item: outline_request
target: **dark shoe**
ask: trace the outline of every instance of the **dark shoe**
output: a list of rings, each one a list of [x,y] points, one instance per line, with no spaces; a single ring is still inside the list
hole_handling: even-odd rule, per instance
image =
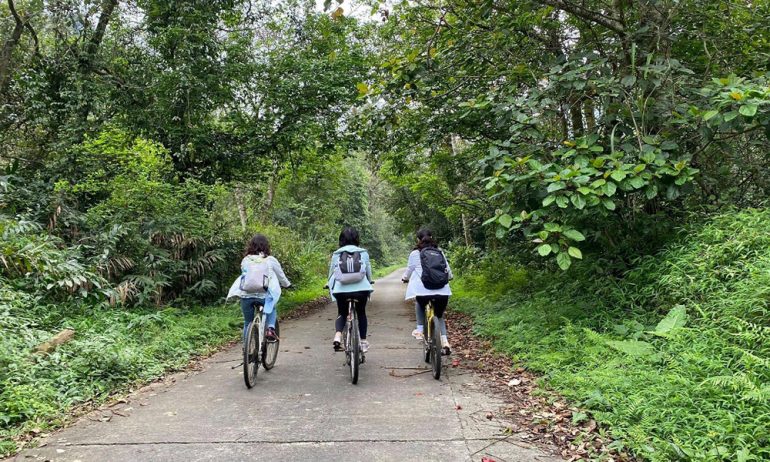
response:
[[[448,356],[451,355],[451,351],[450,347],[446,346],[442,348],[443,354],[444,355]]]
[[[337,341],[334,341],[333,343],[333,347],[334,351],[339,352],[343,351],[343,349],[341,346],[341,342]]]
[[[275,329],[271,327],[269,327],[266,333],[266,337],[267,341],[276,341],[280,338],[276,335]]]

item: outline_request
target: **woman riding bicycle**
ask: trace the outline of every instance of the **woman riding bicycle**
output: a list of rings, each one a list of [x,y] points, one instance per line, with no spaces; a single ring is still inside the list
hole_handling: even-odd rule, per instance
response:
[[[408,282],[405,299],[409,300],[415,299],[415,311],[417,322],[416,328],[411,335],[422,340],[425,322],[425,307],[429,301],[433,300],[434,315],[438,318],[441,332],[441,340],[443,352],[448,355],[451,351],[447,336],[447,332],[444,314],[447,307],[451,290],[448,283],[453,277],[451,270],[444,254],[440,250],[429,229],[423,228],[416,233],[417,243],[408,258],[407,270],[402,277],[403,282]],[[422,251],[428,249],[436,249],[444,261],[439,263],[446,268],[446,284],[439,288],[427,288],[423,280],[423,266],[421,256]]]
[[[276,339],[275,327],[277,318],[277,303],[281,295],[281,287],[287,288],[291,285],[278,260],[270,254],[270,246],[267,237],[261,234],[256,234],[247,244],[244,257],[241,263],[241,274],[231,286],[227,299],[239,298],[244,319],[243,337],[247,334],[249,325],[253,320],[257,306],[264,306],[264,311],[266,315],[266,336],[268,340]],[[259,270],[260,266],[265,273],[266,281],[266,287],[256,291],[244,290],[243,282],[250,268]]]
[[[332,255],[330,263],[328,278],[328,285],[332,299],[337,302],[338,310],[338,316],[335,321],[335,333],[333,344],[335,351],[341,351],[342,332],[348,315],[348,300],[352,299],[356,300],[356,309],[359,325],[361,351],[367,352],[369,347],[367,339],[367,319],[365,309],[367,301],[372,291],[372,273],[369,255],[367,251],[359,246],[359,234],[357,230],[351,227],[345,227],[339,235],[339,247]]]

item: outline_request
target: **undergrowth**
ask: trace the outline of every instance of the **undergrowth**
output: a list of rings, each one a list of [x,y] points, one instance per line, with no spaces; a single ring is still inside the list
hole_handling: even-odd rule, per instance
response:
[[[180,299],[177,307],[122,309],[85,303],[47,304],[32,296],[12,289],[0,280],[0,386],[0,457],[12,454],[19,447],[14,438],[32,431],[39,432],[58,427],[67,420],[72,408],[85,404],[100,404],[113,395],[154,380],[171,371],[183,368],[196,356],[206,354],[238,338],[241,332],[242,316],[238,303],[220,304],[215,306],[184,306]],[[300,288],[285,291],[278,306],[280,315],[287,314],[296,307],[325,295],[321,277],[309,280]],[[73,328],[76,334],[74,338],[46,356],[32,352],[34,347],[48,340],[63,328]]]
[[[770,460],[770,250],[770,213],[767,209],[722,214],[708,221],[682,230],[681,239],[658,254],[637,260],[635,268],[619,279],[607,275],[598,265],[577,265],[568,272],[527,271],[511,261],[503,271],[499,263],[472,270],[455,284],[455,307],[474,315],[478,333],[493,338],[495,347],[544,375],[541,383],[581,405],[610,430],[614,437],[643,460],[661,461],[680,460],[739,461]],[[501,292],[501,278],[508,289]]]

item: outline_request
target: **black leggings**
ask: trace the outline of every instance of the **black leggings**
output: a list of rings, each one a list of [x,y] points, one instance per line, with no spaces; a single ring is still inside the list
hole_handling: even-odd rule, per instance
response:
[[[341,332],[344,328],[347,319],[348,311],[348,300],[352,298],[356,300],[356,310],[358,319],[360,336],[362,340],[367,338],[367,326],[368,328],[366,313],[365,309],[370,293],[369,291],[362,291],[358,292],[340,293],[335,294],[338,307],[338,316],[335,322],[335,328],[337,332]]]

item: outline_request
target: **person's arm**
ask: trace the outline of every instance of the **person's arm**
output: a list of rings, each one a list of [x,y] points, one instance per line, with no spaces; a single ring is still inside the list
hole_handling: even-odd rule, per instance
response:
[[[330,258],[329,271],[328,270],[327,280],[331,278],[334,273],[335,263],[335,254],[333,253]]]
[[[291,283],[286,276],[279,261],[273,257],[273,270],[278,278],[279,283],[283,288],[290,287]]]
[[[409,254],[407,265],[407,268],[402,278],[403,281],[408,281],[411,275],[415,270],[419,262],[419,253],[416,249]]]
[[[373,282],[373,278],[372,271],[371,263],[368,252],[365,252],[366,257],[365,268],[367,280],[371,283]]]
[[[448,275],[448,279],[450,280],[454,279],[452,278],[454,277],[450,266],[448,260],[444,254],[445,261],[447,266]],[[443,252],[442,253],[443,255]]]

